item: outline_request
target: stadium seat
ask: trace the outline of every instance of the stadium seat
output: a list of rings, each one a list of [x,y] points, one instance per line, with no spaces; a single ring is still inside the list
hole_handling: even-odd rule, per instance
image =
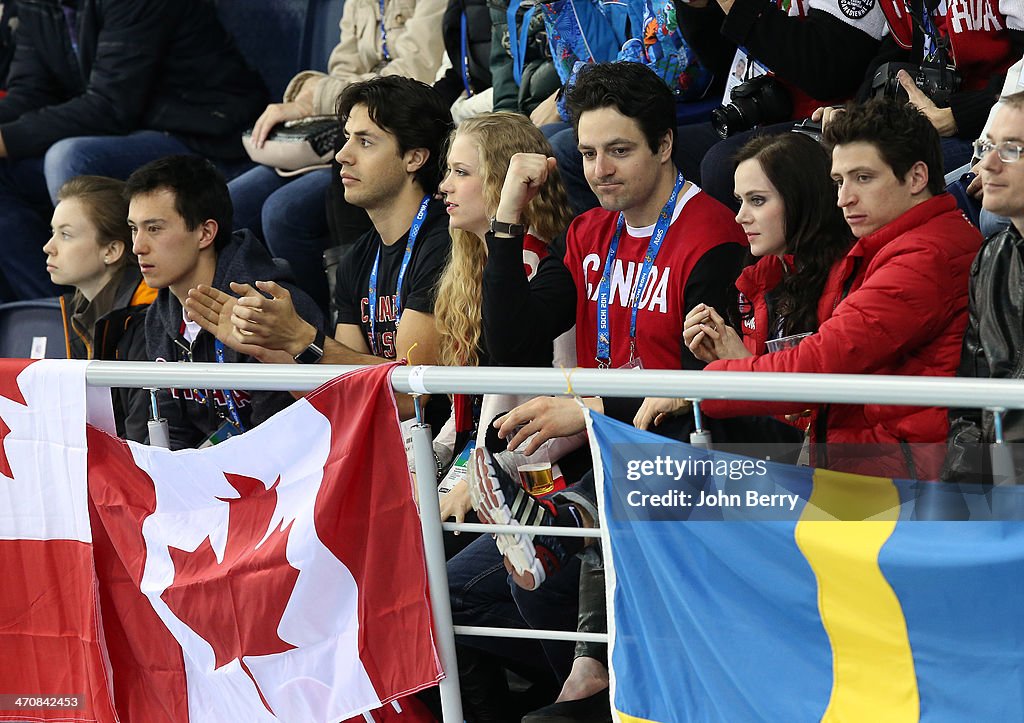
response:
[[[300,71],[307,69],[325,70],[329,54],[338,41],[338,27],[343,0],[217,0],[218,13],[223,24],[235,39],[244,56],[263,78],[274,101],[280,101],[289,80]]]
[[[11,302],[0,305],[0,358],[40,358],[61,359],[66,358],[66,347],[63,323],[58,298]]]
[[[303,68],[326,71],[330,54],[339,41],[339,24],[344,4],[343,0],[310,0],[310,15],[311,21],[304,39],[304,56],[308,62]]]

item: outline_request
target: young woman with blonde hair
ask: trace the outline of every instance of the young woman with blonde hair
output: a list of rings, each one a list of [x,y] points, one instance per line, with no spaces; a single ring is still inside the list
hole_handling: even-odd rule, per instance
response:
[[[568,204],[546,139],[523,115],[493,112],[463,121],[450,140],[447,174],[440,188],[446,199],[453,245],[452,256],[440,282],[434,315],[439,329],[440,362],[448,365],[551,366],[554,359],[568,366],[574,366],[574,339],[567,340],[568,357],[556,351],[555,340],[574,325],[576,292],[572,277],[548,244],[561,238],[571,219]],[[467,720],[516,719],[505,682],[504,666],[512,667],[552,697],[571,665],[573,644],[556,641],[478,639],[460,646],[460,676]],[[496,540],[482,534],[449,560],[448,570],[454,620],[462,623],[476,615],[478,606],[508,595],[509,581]],[[453,456],[463,464],[470,444],[492,447],[497,435],[486,435],[492,419],[524,400],[514,397],[486,394],[481,400],[458,394],[453,401],[453,416],[434,441],[441,462]],[[508,615],[534,628],[570,629],[576,624],[578,562],[567,566],[556,583],[534,592],[513,593]],[[468,485],[450,470],[445,482],[454,486],[441,500],[442,517],[462,520],[471,508]],[[566,449],[547,448],[547,462],[555,462],[565,453]],[[458,548],[448,536],[449,555]]]
[[[466,119],[450,137],[446,175],[440,187],[446,201],[453,243],[451,258],[440,280],[434,314],[439,332],[439,361],[444,365],[551,366],[553,360],[573,366],[571,345],[559,343],[557,355],[554,340],[574,325],[576,291],[571,276],[548,245],[562,238],[572,216],[546,139],[528,119],[518,114],[497,112]],[[442,463],[448,461],[472,440],[479,426],[516,403],[513,398],[490,395],[482,402],[460,394],[455,398],[452,420],[439,432],[435,446]],[[459,484],[442,500],[442,512],[461,520],[471,506],[465,484]],[[492,231],[492,218],[498,222]]]

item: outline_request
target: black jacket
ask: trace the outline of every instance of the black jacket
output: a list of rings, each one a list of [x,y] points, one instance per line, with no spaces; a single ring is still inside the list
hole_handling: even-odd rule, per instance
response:
[[[124,269],[119,279],[111,308],[98,316],[91,331],[92,344],[87,340],[91,333],[79,327],[74,320],[75,294],[69,293],[59,298],[65,330],[66,350],[68,359],[89,359],[131,361],[147,361],[144,320],[150,304],[157,294],[143,282],[138,265],[132,264]],[[144,389],[111,388],[117,434],[123,438],[145,443],[148,437],[149,392]]]
[[[287,392],[249,392],[238,390],[202,390],[185,389],[158,391],[159,413],[168,421],[171,449],[196,448],[232,416],[225,394],[231,395],[244,430],[250,429],[290,404],[294,398]],[[275,264],[267,251],[255,236],[246,230],[235,232],[230,243],[218,253],[213,286],[219,289],[228,289],[231,281],[251,284],[257,280],[273,280],[288,289],[298,314],[319,329],[324,328],[320,308]],[[168,289],[161,289],[147,316],[146,327],[148,358],[157,361],[175,361],[216,362],[215,338],[203,330],[190,345],[182,335],[183,326],[182,305]],[[254,359],[224,347],[224,363],[258,362]]]
[[[703,8],[696,8],[680,0],[676,0],[675,5],[681,32],[699,58],[720,78],[728,73],[737,45],[741,45],[751,57],[770,68],[777,76],[812,97],[824,101],[852,95],[863,77],[864,69],[877,51],[879,42],[866,33],[826,12],[812,8],[805,19],[789,16],[767,0],[737,0],[727,17],[714,0]]]
[[[60,0],[19,0],[17,42],[8,83],[8,95],[0,100],[0,130],[11,158],[41,156],[55,141],[74,136],[123,134],[142,129],[172,132],[199,154],[220,159],[243,158],[240,134],[256,119],[267,103],[267,92],[260,77],[248,67],[230,37],[221,25],[210,0],[78,0],[76,55]]]
[[[1024,239],[1012,223],[1007,229],[992,236],[984,243],[971,268],[968,326],[964,338],[958,376],[972,378],[1017,379],[1024,377]],[[994,440],[993,413],[977,409],[951,409],[947,457],[942,474],[942,479],[974,482],[985,481],[989,475],[988,447]],[[1024,410],[1008,408],[1003,417],[1004,440],[1008,442],[1024,442]]]
[[[444,16],[442,30],[446,52],[452,64],[443,77],[434,83],[434,88],[442,97],[447,105],[452,105],[465,89],[462,74],[462,15],[466,15],[467,43],[465,58],[467,62],[470,87],[474,95],[491,87],[491,73],[489,64],[491,47],[491,25],[489,11],[485,0],[450,0]]]

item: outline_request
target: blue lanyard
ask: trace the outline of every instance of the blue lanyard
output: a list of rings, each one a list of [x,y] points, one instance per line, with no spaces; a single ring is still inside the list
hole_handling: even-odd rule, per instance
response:
[[[240,419],[240,416],[231,391],[227,389],[223,391],[231,418],[232,422],[241,433],[245,431]],[[219,340],[215,340],[215,354],[217,363],[224,363],[224,344]]]
[[[467,16],[465,10],[462,11],[460,23],[461,27],[460,33],[461,35],[460,47],[461,51],[461,74],[464,87],[468,98],[474,96],[470,83],[468,49],[468,39]]]
[[[939,50],[938,32],[935,25],[926,3],[922,3],[922,26],[924,38],[923,53],[925,62],[930,62],[935,60]]]
[[[671,223],[679,193],[685,183],[682,173],[677,173],[675,185],[667,202],[660,213],[643,260],[643,265],[630,301],[631,307],[630,344],[630,361],[634,360],[638,308],[655,260]],[[611,279],[618,247],[625,223],[624,215],[620,212],[599,287],[597,320],[598,326],[596,360],[599,368],[607,368],[611,360],[610,344],[609,301],[611,293]]]
[[[382,50],[382,54],[384,62],[390,62],[391,58],[389,52],[387,44],[387,34],[385,26],[385,4],[384,0],[379,0],[380,16],[379,24],[381,37]]]
[[[398,274],[395,290],[395,327],[397,331],[401,316],[401,293],[404,277],[410,262],[415,243],[426,216],[431,194],[424,196],[409,232],[404,255]],[[370,327],[369,339],[371,351],[374,356],[379,356],[376,339],[377,303],[377,279],[381,252],[379,244],[376,256],[370,275],[368,293],[368,312]]]
[[[525,11],[520,25],[515,21],[518,10],[528,3],[511,0],[506,12],[507,26],[509,34],[509,47],[513,62],[513,77],[517,86],[521,83],[525,62],[525,56],[529,38],[529,27],[533,16],[537,8],[536,4],[531,3]]]

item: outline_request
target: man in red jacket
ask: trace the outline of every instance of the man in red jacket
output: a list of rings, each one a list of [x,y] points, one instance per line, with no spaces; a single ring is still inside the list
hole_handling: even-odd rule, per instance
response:
[[[959,360],[960,345],[967,322],[968,276],[971,263],[980,246],[981,236],[960,213],[953,198],[944,192],[939,134],[925,116],[913,107],[876,99],[839,115],[826,127],[825,142],[832,147],[832,176],[838,188],[838,203],[858,242],[833,268],[819,304],[819,331],[791,349],[756,357],[718,360],[708,365],[707,370],[954,376]],[[934,479],[942,460],[947,428],[946,409],[868,405],[818,405],[812,425],[816,466],[882,475]],[[703,409],[709,416],[774,412],[800,412],[807,405],[742,404],[706,401]],[[713,345],[722,334],[708,323],[691,343]]]

